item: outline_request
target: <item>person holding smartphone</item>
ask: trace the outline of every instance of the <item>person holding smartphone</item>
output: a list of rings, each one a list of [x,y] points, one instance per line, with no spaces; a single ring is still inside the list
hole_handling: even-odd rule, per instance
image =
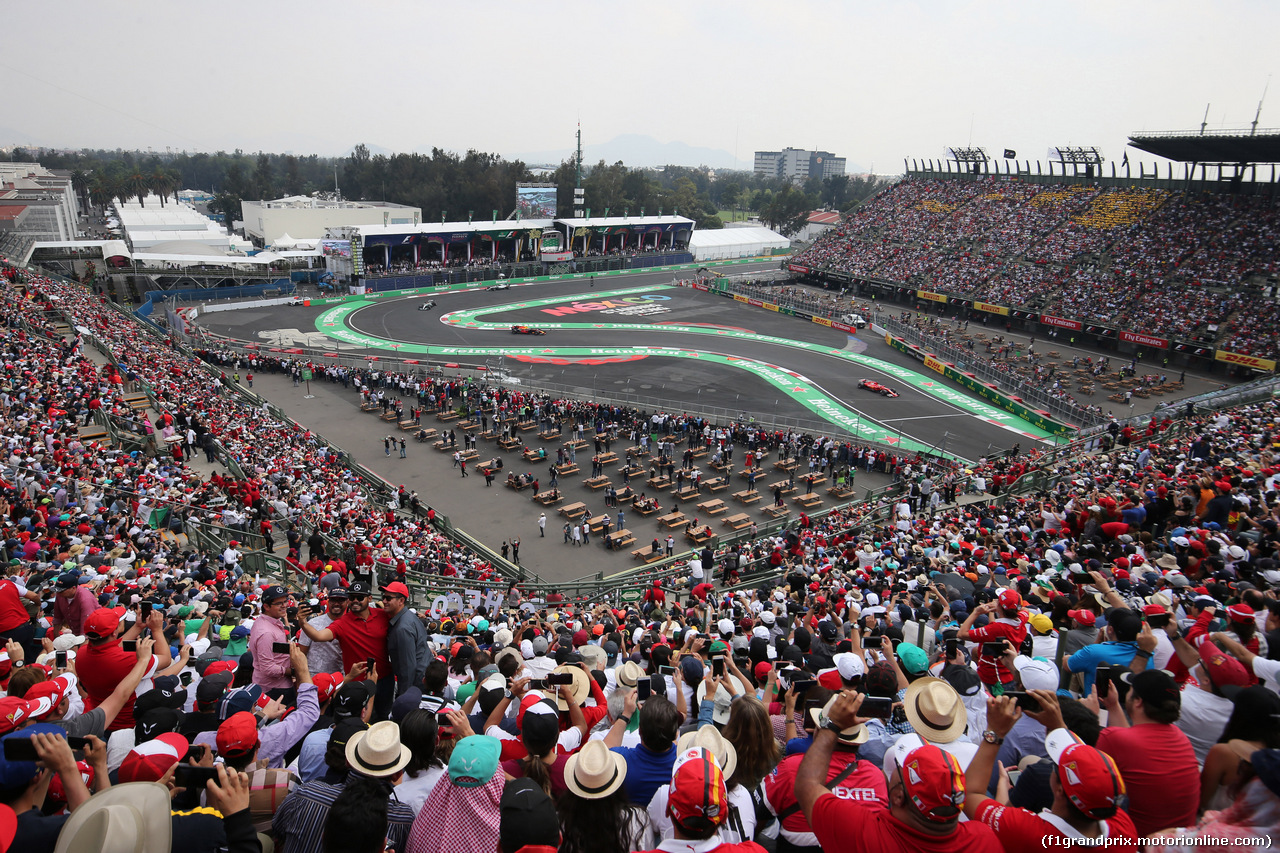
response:
[[[1012,690],[1015,682],[1014,674],[1002,664],[1003,647],[997,655],[994,644],[1008,643],[1015,650],[1019,648],[1028,635],[1027,614],[1021,610],[1021,596],[1016,589],[1006,588],[999,595],[996,601],[981,604],[968,616],[960,627],[958,637],[962,641],[982,644],[977,661],[977,669],[980,680],[989,692],[998,694],[997,685],[1003,690]],[[984,615],[993,617],[984,628],[975,628],[974,624],[978,617]]]
[[[76,657],[76,671],[86,694],[85,703],[86,712],[96,708],[110,697],[138,662],[138,650],[126,651],[122,646],[123,641],[141,642],[138,638],[143,628],[142,623],[135,621],[132,627],[119,635],[120,619],[114,610],[103,608],[95,612],[86,623],[85,634],[87,641]],[[167,640],[156,643],[142,677],[144,681],[172,665],[171,654]],[[127,696],[121,709],[107,727],[107,732],[133,728],[135,723],[133,715],[134,697],[132,693]],[[161,610],[153,610],[144,627],[153,638],[163,638],[163,616]]]
[[[290,593],[282,586],[273,584],[262,591],[261,615],[255,619],[251,630],[248,649],[253,659],[253,683],[258,684],[270,697],[285,700],[286,704],[293,704],[293,683],[289,653],[274,651],[278,644],[287,647],[291,634],[284,622]]]

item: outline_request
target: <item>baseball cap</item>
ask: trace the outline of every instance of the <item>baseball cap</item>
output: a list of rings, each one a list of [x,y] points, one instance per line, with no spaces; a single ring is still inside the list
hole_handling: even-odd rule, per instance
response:
[[[264,604],[268,604],[281,598],[287,598],[289,594],[288,590],[280,585],[272,585],[265,588],[262,594],[261,599]]]
[[[347,600],[349,596],[346,588],[341,587],[337,587],[329,591],[328,596],[330,600],[338,599],[343,600]]]
[[[224,695],[219,704],[219,716],[224,720],[230,718],[233,714],[243,711],[251,711],[257,704],[263,693],[260,685],[252,684],[231,690]]]
[[[1058,670],[1047,660],[1020,655],[1015,658],[1014,667],[1020,677],[1025,690],[1038,690],[1057,691],[1059,684],[1059,677]]]
[[[105,608],[99,608],[86,620],[84,629],[86,636],[96,639],[101,639],[109,637],[115,632],[119,624],[119,616],[113,609]]]
[[[922,674],[928,671],[929,663],[927,654],[918,646],[909,642],[903,642],[898,645],[896,652],[904,670],[913,674]]]
[[[448,767],[448,772],[451,782],[458,787],[467,788],[480,787],[488,783],[498,769],[501,745],[497,739],[486,735],[471,735],[457,742],[451,755]]]
[[[560,841],[560,827],[555,808],[550,798],[537,783],[525,777],[510,780],[504,787],[500,802],[500,849],[514,851],[528,846],[556,849]]]
[[[849,653],[839,653],[832,658],[842,680],[849,681],[865,675],[866,671],[865,663],[860,655]]]
[[[1089,818],[1096,820],[1106,820],[1115,814],[1125,793],[1124,781],[1113,759],[1107,754],[1086,744],[1065,728],[1050,731],[1044,740],[1048,756],[1054,763],[1064,792],[1073,805]]]
[[[693,747],[682,752],[674,762],[671,782],[668,795],[667,814],[676,825],[696,831],[704,828],[719,826],[728,816],[728,797],[723,774],[713,754],[703,747]]]
[[[331,703],[331,712],[335,718],[347,716],[358,716],[362,713],[366,703],[374,695],[375,687],[373,683],[367,680],[343,684],[337,691]]]
[[[1047,615],[1043,613],[1037,613],[1029,618],[1029,624],[1038,631],[1045,633],[1052,631],[1053,627],[1052,619]]]
[[[209,705],[216,702],[222,698],[233,679],[233,675],[228,672],[219,672],[212,675],[206,675],[200,682],[196,689],[196,702],[201,705]]]
[[[1067,615],[1071,618],[1076,620],[1086,627],[1091,627],[1095,625],[1096,621],[1096,616],[1092,611],[1086,610],[1069,610]]]
[[[53,712],[67,695],[74,689],[76,682],[76,676],[70,673],[66,673],[55,678],[32,685],[27,691],[23,698],[28,705],[27,712],[32,719],[39,719]]]
[[[1018,591],[1013,588],[1006,588],[999,594],[998,599],[1000,605],[1005,608],[1016,608],[1020,606],[1021,602],[1021,597]]]
[[[121,783],[136,782],[155,782],[164,776],[172,766],[182,760],[189,749],[190,744],[186,738],[175,732],[166,732],[153,739],[134,747],[125,757],[118,771],[118,778]]]
[[[358,581],[351,584],[348,590],[349,597],[359,595],[367,596],[371,595],[371,590],[369,584],[363,581]]]
[[[317,694],[317,701],[322,704],[331,697],[343,680],[342,676],[336,673],[324,672],[317,672],[312,677],[312,681],[316,688]]]
[[[221,755],[243,755],[253,750],[259,743],[256,718],[251,712],[241,711],[230,716],[218,727],[216,735],[217,752]]]
[[[24,787],[34,779],[39,770],[35,761],[16,761],[5,758],[2,749],[0,749],[0,790],[8,791]],[[28,738],[36,734],[48,734],[66,737],[66,730],[53,724],[39,723],[28,726],[19,732],[12,731],[0,738],[0,742],[13,738]],[[17,699],[16,701],[25,703],[25,700]],[[7,697],[6,702],[15,697]]]
[[[382,587],[382,591],[384,595],[388,594],[401,596],[407,600],[410,597],[408,588],[403,582],[396,581]]]
[[[29,717],[30,705],[26,699],[13,696],[0,697],[0,734],[5,734],[13,731],[26,722]]]
[[[951,822],[959,815],[964,799],[965,780],[964,771],[955,756],[936,745],[923,742],[915,733],[901,737],[893,748],[894,760],[899,769],[907,798],[927,820],[939,823]]]
[[[185,719],[183,712],[174,708],[164,707],[154,707],[140,714],[135,707],[135,723],[134,727],[135,743],[142,744],[154,739],[162,734],[176,732],[180,730]]]
[[[1138,673],[1124,673],[1121,678],[1130,685],[1134,696],[1145,704],[1158,705],[1172,700],[1180,706],[1181,696],[1179,687],[1173,676],[1165,670],[1149,669]]]
[[[1233,687],[1247,687],[1250,683],[1250,677],[1243,664],[1235,658],[1227,655],[1208,639],[1198,645],[1201,665],[1216,688]]]

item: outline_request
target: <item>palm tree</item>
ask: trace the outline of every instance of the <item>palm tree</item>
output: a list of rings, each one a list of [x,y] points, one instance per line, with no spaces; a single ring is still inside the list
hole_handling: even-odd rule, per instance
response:
[[[107,203],[108,205],[113,197],[111,189],[107,182],[100,176],[96,176],[89,188],[88,195],[91,204],[99,208],[102,213]]]
[[[79,200],[83,204],[86,199],[86,192],[89,186],[89,174],[81,169],[77,168],[71,172],[71,182]]]
[[[145,197],[150,190],[148,178],[139,171],[125,178],[125,188],[129,196],[137,196],[141,207],[145,207]]]
[[[165,204],[165,198],[176,190],[178,182],[176,177],[170,171],[157,167],[148,180],[150,189],[160,197],[162,208]]]

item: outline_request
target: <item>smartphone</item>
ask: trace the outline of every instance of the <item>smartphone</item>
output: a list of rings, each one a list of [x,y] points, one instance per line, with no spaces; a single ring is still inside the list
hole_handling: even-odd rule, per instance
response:
[[[722,677],[725,673],[725,661],[723,657],[714,657],[712,660],[712,666],[713,674],[718,677]]]
[[[216,783],[218,778],[216,767],[200,767],[187,764],[180,764],[175,767],[173,780],[176,787],[189,789],[203,789],[208,781],[212,780]]]
[[[33,762],[39,760],[34,744],[30,737],[9,737],[4,740],[4,758],[9,761],[28,761]],[[83,750],[88,743],[87,739],[78,737],[66,737],[68,744],[72,750]]]
[[[957,639],[945,639],[946,657],[947,660],[952,660],[957,654],[959,642]]]
[[[1153,614],[1145,617],[1146,621],[1153,629],[1158,628],[1166,628],[1170,621],[1170,614],[1165,613],[1163,614]]]
[[[438,727],[451,727],[452,724],[448,716],[448,711],[437,711],[437,723]]]
[[[183,687],[188,687],[191,683],[193,679],[193,674],[189,671],[184,671],[179,674],[179,680]]]
[[[374,660],[372,657],[367,657],[365,663],[366,661],[366,671],[370,672],[374,671],[375,667]]]
[[[575,682],[572,673],[550,673],[545,680],[548,686],[572,685]]]
[[[893,700],[889,698],[868,696],[864,698],[862,703],[859,707],[858,716],[887,719],[892,715]]]
[[[637,701],[644,701],[648,699],[652,691],[652,681],[648,678],[638,679],[636,686],[637,692]]]
[[[192,744],[188,749],[182,761],[185,763],[195,760],[200,760],[203,756],[207,746],[203,744]]]
[[[141,620],[146,621],[150,617],[153,607],[153,603],[148,601],[143,601],[140,605]]]
[[[863,635],[861,648],[866,649],[881,649],[881,635]]]
[[[545,690],[548,685],[548,679],[532,679],[527,687],[532,690]]]
[[[661,675],[668,676],[673,676],[675,672],[675,668],[671,666],[659,666],[658,670]]]
[[[792,690],[799,696],[801,696],[809,690],[817,681],[813,679],[805,679],[792,682]]]
[[[121,647],[124,651],[131,652],[137,652],[137,641],[133,640],[125,640],[121,642]]]
[[[1104,699],[1108,697],[1110,691],[1111,685],[1110,675],[1099,668],[1095,676],[1095,686],[1099,699]]]
[[[55,652],[55,665],[58,670],[66,669],[68,660],[68,655],[67,651],[64,650]]]
[[[1006,691],[1004,695],[1014,698],[1018,707],[1025,711],[1036,712],[1040,712],[1043,708],[1035,697],[1024,691]]]
[[[1006,651],[1006,642],[987,642],[982,644],[982,652],[983,656],[995,658],[1003,657]]]

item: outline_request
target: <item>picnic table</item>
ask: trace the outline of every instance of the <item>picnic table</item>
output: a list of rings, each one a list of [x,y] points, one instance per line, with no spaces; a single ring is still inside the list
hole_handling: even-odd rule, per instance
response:
[[[599,455],[598,454],[597,461],[605,465],[614,463],[618,460],[618,456],[616,452],[610,451]]]
[[[683,512],[677,511],[657,518],[660,525],[670,528],[674,528],[687,523],[687,519]]]
[[[758,491],[751,491],[743,490],[733,494],[734,499],[744,504],[752,504],[760,500],[760,495]]]
[[[564,462],[554,466],[559,476],[566,476],[578,473],[580,470],[576,464],[570,461]]]
[[[654,562],[663,558],[664,552],[662,546],[654,547],[653,544],[631,551],[632,558],[642,560],[646,563]]]
[[[725,477],[721,476],[706,481],[705,484],[709,491],[714,492],[720,491],[728,488],[729,484]]]
[[[732,516],[729,516],[723,519],[722,523],[734,530],[739,530],[752,525],[752,518],[746,513],[739,513]]]
[[[583,480],[583,484],[595,491],[610,485],[610,479],[604,475],[588,478]]]
[[[797,491],[796,485],[795,487],[788,478],[788,480],[780,480],[773,483],[768,487],[771,492],[779,488],[781,489],[781,494],[788,495]]]
[[[713,499],[697,504],[698,509],[709,515],[713,516],[726,511],[727,507],[721,499]]]
[[[789,459],[780,459],[774,462],[774,468],[787,472],[793,471],[798,465],[797,461],[793,458]]]
[[[559,489],[552,489],[537,493],[533,499],[543,505],[549,506],[562,500],[563,496]]]
[[[647,516],[659,511],[660,507],[656,501],[644,504],[640,503],[638,496],[633,502],[633,506],[635,511],[642,515]]]
[[[822,504],[822,499],[819,495],[812,493],[809,493],[792,498],[793,502],[808,509],[814,508]]]
[[[459,417],[459,413],[451,410],[437,412],[437,418],[439,421],[446,422],[457,420]]]
[[[586,514],[586,505],[580,501],[560,507],[558,512],[563,516],[570,519],[577,519]]]
[[[499,439],[498,444],[502,449],[509,451],[518,449],[524,444],[519,438],[513,437],[508,437],[506,438]]]
[[[546,459],[546,451],[542,448],[527,448],[522,454],[524,459],[529,462],[538,462]]]
[[[790,513],[790,508],[784,505],[772,505],[765,508],[764,512],[768,515],[774,518],[782,517]]]
[[[610,533],[608,537],[613,550],[626,547],[635,543],[636,539],[632,532],[628,529],[624,528]]]
[[[670,478],[669,478],[664,475],[656,477],[652,477],[647,480],[649,486],[656,489],[664,490],[670,486],[672,482]]]
[[[690,501],[695,499],[700,496],[700,491],[696,485],[688,485],[677,493],[677,498],[680,500]]]
[[[715,534],[708,529],[705,525],[700,527],[689,531],[685,535],[688,540],[696,545],[701,545],[715,539]]]

